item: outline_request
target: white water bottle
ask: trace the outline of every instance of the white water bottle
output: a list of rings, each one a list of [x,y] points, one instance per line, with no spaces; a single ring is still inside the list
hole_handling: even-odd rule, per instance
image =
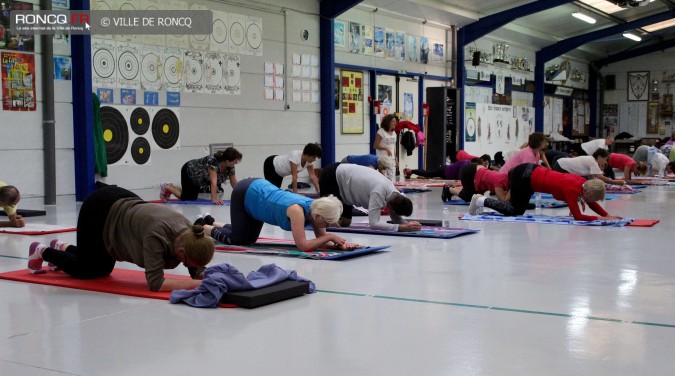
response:
[[[537,192],[535,196],[535,214],[537,215],[541,215],[542,213],[542,198],[541,193]]]
[[[450,217],[451,215],[449,210],[447,206],[444,206],[442,214],[442,227],[450,227]]]

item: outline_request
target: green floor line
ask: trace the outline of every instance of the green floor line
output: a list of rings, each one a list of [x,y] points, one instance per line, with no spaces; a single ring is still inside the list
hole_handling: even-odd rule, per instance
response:
[[[315,290],[318,292],[333,294],[357,296],[400,301],[445,305],[451,306],[501,311],[539,315],[563,317],[570,318],[574,317],[594,321],[602,321],[640,325],[664,327],[669,328],[675,328],[675,324],[668,324],[626,320],[617,319],[593,316],[583,316],[561,313],[550,312],[498,307],[460,303],[428,300],[408,298],[366,294],[325,290]]]
[[[26,257],[11,256],[7,255],[0,255],[0,257],[7,258],[20,259],[24,260],[28,260],[28,258]]]

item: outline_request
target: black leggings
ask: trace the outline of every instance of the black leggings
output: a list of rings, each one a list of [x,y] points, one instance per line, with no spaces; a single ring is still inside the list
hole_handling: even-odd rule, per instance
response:
[[[181,195],[179,198],[180,200],[189,201],[196,201],[200,192],[200,187],[195,185],[192,180],[189,176],[188,169],[188,163],[185,163],[181,170]]]
[[[478,193],[475,188],[474,184],[474,180],[477,169],[477,164],[469,163],[463,167],[460,171],[460,178],[462,185],[462,189],[458,195],[462,199],[467,202],[470,202],[474,194]]]
[[[81,207],[77,224],[77,245],[70,245],[64,252],[49,248],[45,249],[43,259],[54,264],[73,277],[79,279],[90,279],[110,275],[116,262],[106,250],[103,239],[103,233],[106,220],[111,208],[115,202],[122,198],[137,197],[137,195],[125,189],[114,186],[107,186],[94,191],[85,199]]]
[[[271,183],[277,187],[281,188],[283,177],[279,175],[276,171],[274,166],[273,161],[276,155],[272,155],[267,158],[264,163],[264,178]]]
[[[503,214],[510,216],[523,215],[527,209],[531,197],[534,192],[531,187],[530,180],[532,174],[535,168],[541,167],[535,164],[527,163],[516,166],[509,172],[510,190],[511,197],[510,201],[506,202],[490,198],[486,198],[484,202],[484,206],[495,210]]]
[[[255,243],[260,235],[264,222],[257,220],[247,213],[245,206],[245,199],[246,193],[251,183],[258,178],[247,178],[237,183],[232,193],[230,210],[231,216],[231,224],[227,224],[220,228],[214,227],[211,232],[211,237],[220,242],[225,244],[238,245],[249,245]]]
[[[557,172],[564,173],[569,173],[568,171],[560,166],[557,160],[553,163],[552,168],[552,170]]]
[[[442,179],[446,179],[445,174],[445,166],[444,166],[431,170],[422,170],[416,169],[412,170],[412,174],[416,174],[416,175],[428,178],[432,178],[437,177]]]

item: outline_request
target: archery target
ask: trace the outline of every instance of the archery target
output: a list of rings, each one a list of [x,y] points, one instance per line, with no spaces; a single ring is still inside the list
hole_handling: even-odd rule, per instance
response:
[[[246,40],[252,54],[258,55],[259,53],[262,54],[261,48],[262,46],[262,28],[258,23],[252,22],[247,26],[246,36]]]
[[[142,137],[138,137],[132,142],[131,149],[131,154],[133,161],[137,164],[141,165],[145,164],[149,161],[151,153],[151,149],[150,144],[146,138]]]
[[[225,73],[225,77],[227,94],[240,94],[240,60],[238,55],[228,55],[226,60]]]
[[[248,52],[247,47],[245,43],[246,23],[246,16],[241,15],[237,14],[230,13],[228,14],[229,34],[229,47],[228,51],[232,53],[240,54],[244,54]]]
[[[231,25],[230,30],[230,39],[235,45],[240,46],[243,44],[245,38],[244,35],[244,27],[241,22],[236,22]]]
[[[115,85],[116,77],[116,69],[115,48],[113,44],[102,40],[92,43],[92,80],[95,86],[103,84]]]
[[[118,109],[108,106],[104,106],[100,108],[100,118],[102,123],[103,133],[103,138],[105,143],[107,156],[107,164],[115,164],[123,158],[128,148],[129,134],[127,127],[126,119]]]
[[[227,25],[225,23],[222,19],[216,19],[213,21],[212,34],[214,41],[220,44],[226,42],[228,33],[227,29]]]
[[[187,70],[186,73],[186,84],[191,85],[196,85],[200,83],[202,78],[202,68],[198,60],[194,59],[187,59],[185,60]]]
[[[141,107],[137,107],[131,112],[129,124],[133,132],[138,135],[142,135],[146,133],[149,129],[150,125],[150,117],[147,110]]]
[[[182,50],[166,48],[163,52],[163,64],[162,68],[163,72],[163,86],[169,90],[182,90],[183,84],[183,54]]]
[[[161,89],[161,82],[160,59],[158,54],[154,52],[150,52],[143,56],[141,63],[141,82],[143,89],[148,90],[157,90]]]
[[[157,111],[154,115],[152,122],[152,134],[154,142],[162,149],[170,149],[178,146],[177,144],[180,132],[179,127],[179,121],[177,116],[172,109],[163,108]]]
[[[213,56],[207,56],[204,61],[204,74],[205,84],[209,86],[215,86],[220,85],[223,79],[223,65],[221,60],[218,55]]]
[[[127,80],[137,80],[139,72],[139,64],[138,59],[135,54],[129,51],[124,51],[126,52],[121,53],[118,60],[118,69],[121,77]]]

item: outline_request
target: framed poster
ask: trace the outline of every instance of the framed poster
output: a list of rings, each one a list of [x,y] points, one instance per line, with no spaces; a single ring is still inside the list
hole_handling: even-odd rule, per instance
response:
[[[346,134],[364,134],[364,114],[363,110],[364,106],[363,89],[363,73],[354,71],[342,70],[340,86],[341,90],[342,105],[341,110],[341,133]]]
[[[2,85],[3,109],[11,111],[36,111],[35,72],[35,68],[34,55],[15,52],[2,52],[1,56],[2,66]]]
[[[659,102],[649,102],[647,112],[647,121],[646,134],[658,134],[659,130]]]
[[[648,101],[649,93],[649,71],[641,71],[639,72],[627,72],[627,101]]]
[[[334,46],[336,47],[345,48],[346,46],[345,35],[346,23],[341,21],[335,21],[334,24]]]

